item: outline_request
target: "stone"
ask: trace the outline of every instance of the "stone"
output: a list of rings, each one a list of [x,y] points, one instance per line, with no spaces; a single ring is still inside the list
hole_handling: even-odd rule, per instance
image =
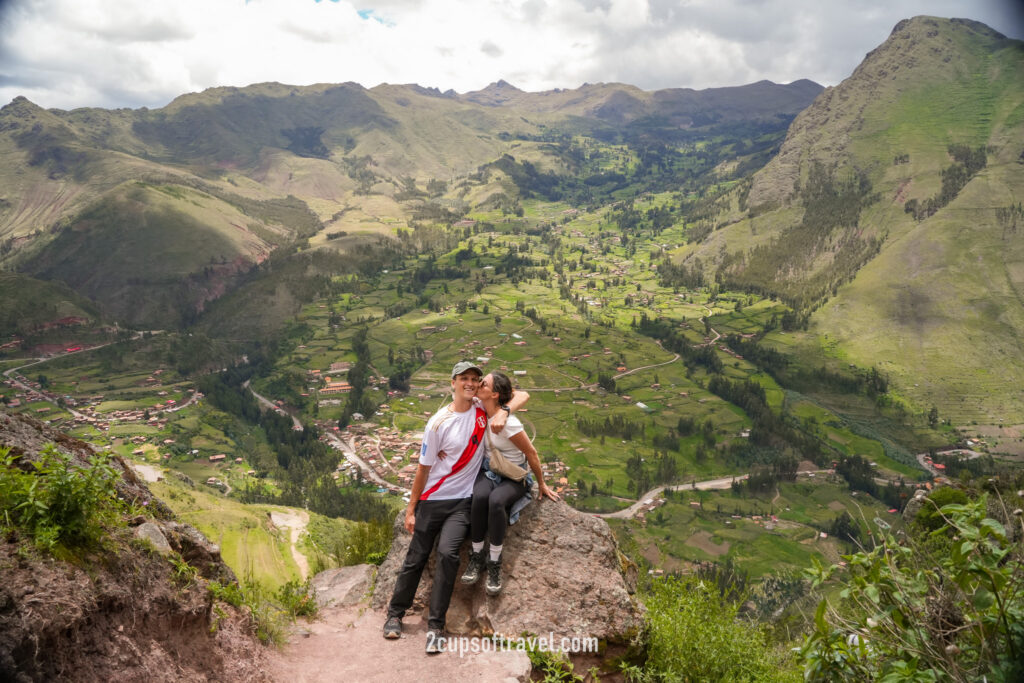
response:
[[[348,607],[360,603],[369,593],[375,574],[376,566],[367,564],[356,565],[327,570],[319,573],[313,578],[312,583],[318,605],[322,608],[333,607]]]
[[[446,630],[455,635],[486,636],[494,634],[517,637],[524,632],[561,637],[594,637],[608,643],[625,644],[642,628],[643,608],[632,595],[636,585],[636,567],[620,552],[610,529],[603,519],[576,510],[564,503],[534,500],[523,512],[518,523],[510,527],[503,545],[502,572],[504,587],[499,596],[486,596],[483,579],[472,587],[457,582],[447,616]],[[380,567],[372,603],[376,609],[385,609],[412,536],[403,527],[404,510],[396,519],[394,540],[386,560]],[[433,554],[421,579],[413,609],[425,609],[433,581],[435,558]],[[461,570],[465,567],[469,546],[468,538],[462,550]]]
[[[162,522],[162,528],[172,547],[189,564],[197,569],[200,575],[204,578],[221,582],[236,582],[237,578],[232,570],[223,562],[220,552],[220,547],[208,539],[199,531],[188,524],[172,521]]]
[[[907,503],[903,510],[902,517],[906,523],[912,522],[917,515],[925,501],[929,493],[924,489],[917,489],[912,497]]]
[[[146,522],[135,528],[135,535],[137,538],[144,539],[150,542],[161,555],[167,555],[172,552],[172,548],[158,525],[152,522]]]

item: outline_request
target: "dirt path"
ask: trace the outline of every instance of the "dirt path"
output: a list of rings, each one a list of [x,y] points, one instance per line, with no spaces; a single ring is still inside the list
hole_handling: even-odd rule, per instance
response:
[[[721,338],[721,334],[719,333],[708,325],[708,330],[714,334],[714,338],[710,339],[709,341],[702,344],[699,346],[706,346],[713,345]],[[699,322],[706,323],[707,317],[713,315],[712,309],[706,306],[704,307],[707,311],[707,316],[699,318]]]
[[[271,521],[276,527],[290,530],[290,548],[292,557],[299,569],[301,577],[304,581],[309,575],[309,564],[307,558],[298,549],[297,544],[309,521],[308,513],[300,510],[291,511],[273,510],[270,514]]]
[[[125,460],[132,468],[145,482],[150,483],[158,482],[164,478],[162,470],[160,467],[133,462]]]
[[[427,626],[425,619],[418,615],[407,616],[403,621],[403,636],[397,640],[382,639],[381,628],[386,616],[361,604],[354,607],[324,609],[317,620],[304,625],[304,637],[295,637],[280,651],[271,654],[268,671],[274,680],[290,683],[334,683],[338,681],[355,681],[371,683],[392,683],[399,681],[529,681],[530,663],[525,652],[449,652],[427,656],[424,651]],[[472,641],[463,641],[470,647]]]
[[[676,361],[680,358],[680,354],[674,354],[673,358],[664,362],[636,368],[614,375],[613,379],[619,379],[637,372],[670,364]],[[596,385],[589,385],[591,386],[597,386]]]

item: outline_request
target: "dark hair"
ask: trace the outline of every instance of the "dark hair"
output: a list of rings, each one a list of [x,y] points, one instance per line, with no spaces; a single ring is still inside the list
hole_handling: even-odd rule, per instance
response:
[[[511,381],[508,376],[501,372],[497,371],[490,372],[492,378],[493,390],[497,397],[499,405],[505,405],[511,400],[513,393],[513,389]]]

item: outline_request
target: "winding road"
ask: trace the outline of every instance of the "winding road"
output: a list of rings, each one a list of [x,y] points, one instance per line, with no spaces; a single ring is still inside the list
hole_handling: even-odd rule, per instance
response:
[[[268,399],[258,393],[250,387],[250,380],[246,380],[242,386],[248,389],[261,405],[282,415],[289,415],[293,422],[293,427],[295,431],[303,431],[304,428],[300,420],[294,415],[288,412]]]
[[[357,455],[351,443],[348,443],[333,433],[326,432],[326,436],[329,442],[336,448],[341,451],[346,459],[357,466],[368,479],[381,486],[393,491],[400,491],[404,492],[409,490],[387,481],[378,475],[376,471],[371,467]]]

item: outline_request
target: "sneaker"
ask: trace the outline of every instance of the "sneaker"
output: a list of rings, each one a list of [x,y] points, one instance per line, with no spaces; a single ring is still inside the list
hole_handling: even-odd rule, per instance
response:
[[[501,568],[501,557],[495,561],[488,560],[486,564],[487,572],[487,579],[485,587],[487,594],[493,596],[497,595],[502,591]]]
[[[470,552],[469,556],[469,560],[466,568],[460,579],[463,584],[475,584],[479,579],[485,567],[485,556],[483,550],[479,552]]]
[[[387,639],[397,639],[401,637],[402,629],[402,623],[400,617],[389,617],[386,621],[383,627],[383,637]]]
[[[425,650],[426,654],[439,654],[444,652],[446,641],[443,630],[439,629],[429,629],[426,635],[426,643]]]

